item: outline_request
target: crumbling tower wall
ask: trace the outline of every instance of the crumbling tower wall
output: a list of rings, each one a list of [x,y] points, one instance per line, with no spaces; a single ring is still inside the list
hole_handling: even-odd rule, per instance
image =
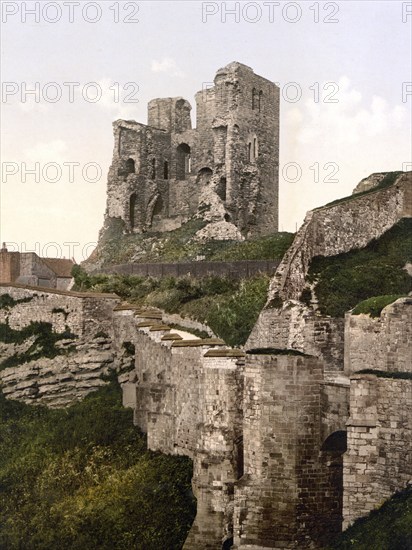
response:
[[[206,88],[196,94],[197,112],[196,128],[192,129],[190,102],[180,97],[154,99],[148,103],[148,125],[130,121],[119,120],[114,123],[114,136],[115,144],[112,164],[109,171],[106,225],[113,219],[121,219],[127,232],[169,231],[180,226],[194,216],[209,211],[208,221],[224,221],[232,224],[246,236],[272,233],[278,229],[279,89],[272,82],[255,74],[252,69],[239,63],[232,63],[217,72],[213,87]]]

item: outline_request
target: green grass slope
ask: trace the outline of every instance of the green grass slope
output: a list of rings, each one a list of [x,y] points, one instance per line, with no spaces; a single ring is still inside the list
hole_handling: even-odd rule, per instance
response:
[[[412,485],[406,489],[394,495],[378,509],[373,511],[368,516],[359,519],[349,528],[338,537],[328,550],[412,550]]]
[[[106,266],[125,263],[144,263],[196,261],[199,257],[211,261],[268,259],[268,260],[281,258],[293,240],[293,234],[284,232],[274,234],[269,236],[250,239],[244,242],[211,240],[204,242],[200,242],[194,239],[195,234],[207,224],[203,220],[192,219],[179,228],[166,233],[154,232],[149,232],[142,234],[134,234],[126,233],[124,221],[118,219],[112,219],[107,222],[100,235],[98,247],[84,264],[87,269],[92,269],[97,262],[102,266]]]
[[[317,257],[312,260],[308,275],[308,281],[315,284],[315,293],[318,300],[321,313],[335,317],[342,317],[345,312],[355,307],[358,303],[373,297],[386,296],[396,296],[407,295],[412,289],[412,279],[405,269],[405,264],[412,261],[412,219],[406,218],[395,225],[378,239],[370,242],[365,248],[353,250],[349,252],[330,257]],[[371,308],[371,312],[379,308],[387,298],[383,298],[362,306]],[[309,291],[305,290],[300,298],[304,301],[308,301],[311,297]]]
[[[87,397],[84,401],[64,410],[54,410],[7,401],[0,392],[0,548],[10,550],[157,550],[161,548],[176,550],[181,548],[194,517],[195,507],[190,485],[192,467],[190,459],[160,455],[146,450],[145,439],[132,424],[132,411],[121,406],[121,394],[119,386],[113,380],[109,385]]]
[[[266,275],[259,275],[252,278],[240,280],[214,276],[197,279],[186,277],[179,278],[169,277],[158,279],[134,276],[108,275],[89,275],[81,268],[77,266],[73,271],[77,289],[82,291],[113,292],[131,303],[146,307],[157,307],[169,313],[176,313],[207,324],[216,335],[232,346],[244,345],[266,301],[270,277]]]

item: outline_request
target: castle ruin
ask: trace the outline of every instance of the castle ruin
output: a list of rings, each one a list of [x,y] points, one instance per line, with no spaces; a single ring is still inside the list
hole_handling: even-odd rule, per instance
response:
[[[35,320],[50,323],[58,334],[68,326],[76,335],[71,353],[52,360],[45,358],[0,371],[1,391],[11,399],[57,407],[69,405],[103,383],[99,376],[115,369],[122,387],[124,405],[133,408],[135,424],[147,435],[149,449],[193,458],[192,487],[197,500],[197,515],[184,546],[185,550],[311,550],[324,548],[341,529],[375,508],[411,480],[411,426],[410,413],[412,390],[410,345],[412,320],[411,296],[402,296],[385,307],[377,318],[348,311],[343,319],[327,316],[301,301],[311,261],[318,256],[332,256],[363,247],[412,214],[412,173],[399,173],[389,186],[379,186],[385,175],[375,174],[361,182],[352,196],[309,212],[271,281],[267,301],[243,349],[233,349],[217,338],[183,340],[169,325],[165,313],[121,302],[116,295],[78,293],[0,282],[0,294],[6,306],[0,309],[0,321],[19,331]],[[203,209],[213,207],[213,218],[232,225],[245,236],[269,233],[277,230],[278,88],[243,65],[235,62],[217,72],[214,88],[197,93],[197,129],[191,130],[189,103],[180,98],[153,100],[149,105],[149,126],[123,121],[115,122],[115,153],[110,170],[106,219],[121,218],[128,232],[167,231],[177,227]],[[1,351],[6,357],[16,353],[17,347],[4,344]]]
[[[123,219],[127,232],[169,231],[177,228],[195,215],[209,210],[211,219],[231,223],[246,237],[276,232],[278,227],[279,106],[279,89],[274,83],[254,73],[252,69],[235,61],[217,71],[213,87],[206,87],[196,94],[196,128],[192,128],[190,103],[182,97],[154,99],[148,104],[148,125],[132,121],[119,120],[113,123],[115,144],[112,164],[109,170],[106,221],[115,218]]]

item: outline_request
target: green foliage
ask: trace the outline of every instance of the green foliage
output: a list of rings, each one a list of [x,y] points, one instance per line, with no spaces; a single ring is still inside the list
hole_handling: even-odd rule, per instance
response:
[[[71,333],[68,328],[62,333],[55,333],[51,323],[41,322],[32,322],[21,330],[12,329],[7,323],[0,324],[0,341],[9,344],[16,344],[20,345],[32,337],[33,341],[25,352],[11,356],[0,362],[0,370],[10,367],[21,365],[29,361],[36,360],[42,357],[53,358],[71,351],[70,347],[65,350],[56,347],[56,343],[60,340],[67,339],[74,339],[78,337]]]
[[[179,228],[166,233],[154,232],[149,232],[142,234],[131,234],[126,232],[124,222],[118,219],[110,219],[100,237],[98,248],[92,256],[91,262],[98,260],[104,265],[109,265],[133,262],[145,263],[158,262],[173,262],[194,261],[199,257],[213,261],[256,259],[280,259],[290,245],[293,239],[293,234],[284,232],[248,240],[244,242],[234,241],[222,241],[212,240],[201,242],[194,239],[195,234],[207,224],[203,220],[195,219],[190,220]]]
[[[359,192],[355,194],[335,200],[319,208],[320,209],[327,207],[333,206],[356,199],[362,196],[390,187],[403,172],[402,171],[386,172],[384,177],[378,185],[370,189],[365,191]]]
[[[318,300],[321,313],[335,317],[341,317],[360,302],[369,298],[373,295],[406,295],[412,290],[411,278],[404,268],[405,264],[411,261],[412,241],[412,219],[408,218],[402,220],[378,239],[371,242],[364,248],[330,257],[317,257],[312,260],[308,275],[308,281],[316,282],[315,291]]]
[[[58,548],[62,550],[151,550],[162,548],[177,550],[181,548],[194,517],[195,509],[190,487],[192,467],[189,459],[166,456],[146,451],[144,438],[132,424],[132,411],[121,407],[121,391],[116,382],[88,396],[84,401],[64,410],[49,410],[8,401],[0,393],[0,548],[42,550]]]
[[[207,324],[214,333],[231,345],[240,345],[244,344],[259,315],[266,301],[269,282],[269,275],[259,275],[249,279],[239,280],[224,277],[212,276],[196,279],[187,276],[179,278],[167,277],[160,279],[132,276],[109,275],[85,276],[82,271],[79,278],[75,282],[83,285],[81,289],[96,292],[115,292],[125,299],[132,303],[143,306],[157,307],[169,313],[178,313]]]
[[[402,295],[395,295],[391,295],[375,296],[361,302],[353,309],[352,314],[356,315],[363,314],[368,314],[372,317],[379,317],[383,308],[392,303],[398,299],[402,297]]]
[[[268,236],[255,238],[242,242],[232,242],[220,250],[213,253],[208,259],[215,261],[259,260],[272,260],[281,259],[294,240],[294,234],[285,232],[281,232]]]
[[[216,335],[232,346],[244,345],[266,301],[270,277],[262,275],[249,279],[238,281],[236,290],[220,295],[205,296],[199,299],[186,304],[181,308],[180,313],[205,323],[211,328]]]
[[[128,356],[135,356],[135,345],[132,343],[128,341],[126,342],[124,342],[122,346],[125,351],[125,354]]]
[[[404,491],[397,493],[390,499],[383,504],[379,509],[372,511],[369,515],[364,518],[358,519],[352,526],[339,536],[335,542],[330,546],[329,550],[412,550],[412,486],[408,486]]]
[[[60,308],[53,308],[52,310],[52,314],[60,314],[60,313],[64,315],[65,321],[70,313],[65,310],[66,309]]]
[[[33,296],[15,300],[14,298],[7,293],[5,294],[0,295],[0,309],[9,309],[21,303],[25,303],[30,302],[33,298]]]

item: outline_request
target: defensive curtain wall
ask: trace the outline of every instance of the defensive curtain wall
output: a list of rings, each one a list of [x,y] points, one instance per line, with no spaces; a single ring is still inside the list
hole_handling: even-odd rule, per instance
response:
[[[189,549],[216,549],[232,547],[236,549],[289,549],[320,548],[345,525],[367,513],[395,491],[404,487],[410,478],[411,404],[410,353],[411,297],[401,298],[385,308],[377,319],[348,312],[344,321],[323,317],[298,302],[311,256],[333,254],[363,245],[382,234],[401,218],[411,215],[410,175],[401,175],[391,187],[311,212],[273,280],[268,302],[244,350],[232,349],[216,338],[183,340],[166,325],[161,312],[145,311],[120,302],[117,296],[73,293],[6,285],[0,286],[2,300],[1,323],[18,331],[34,321],[49,323],[60,334],[70,328],[72,350],[65,355],[0,370],[2,389],[9,397],[62,407],[102,384],[100,373],[117,368],[123,388],[124,404],[133,408],[136,425],[147,432],[149,448],[167,453],[188,455],[194,460],[193,489],[198,501],[197,515],[184,548]],[[23,350],[10,343],[2,342],[2,358]],[[359,372],[366,368],[374,369],[372,373]]]
[[[168,453],[189,455],[194,461],[193,489],[198,500],[198,513],[186,543],[185,548],[220,548],[224,541],[232,539],[236,548],[319,548],[341,528],[342,504],[345,524],[366,513],[409,481],[411,423],[407,413],[412,393],[411,380],[386,378],[372,374],[351,374],[333,382],[325,374],[324,362],[315,356],[284,354],[267,350],[264,354],[231,349],[218,339],[183,340],[163,323],[161,313],[139,310],[113,301],[110,359],[105,368],[126,364],[125,349],[135,348],[135,357],[121,377],[125,405],[133,408],[137,425],[148,434],[148,448]],[[83,396],[72,389],[79,381],[90,390],[97,387],[90,383],[89,364],[83,360],[60,376],[42,363],[0,371],[3,389],[12,398],[61,406]],[[391,350],[397,345],[403,358],[407,353],[407,336],[401,327],[411,325],[411,299],[404,298],[385,308],[378,320],[347,314],[345,334],[346,349],[354,371],[374,362],[374,348],[362,351],[362,364],[357,363],[357,334],[363,323],[377,323]],[[94,296],[94,307],[100,312],[99,300],[105,305],[114,298]],[[1,287],[2,295],[13,293],[17,300],[23,294],[10,287]],[[399,367],[389,350],[386,363],[394,371]],[[38,303],[40,318],[47,319],[44,304]],[[37,382],[38,392],[25,392],[33,383]],[[66,395],[66,401],[55,402],[60,394]],[[79,331],[89,324],[76,322]],[[402,362],[400,368],[406,370],[410,363]],[[25,298],[37,291],[25,290]],[[16,307],[24,308],[33,302],[26,302]],[[79,298],[65,295],[72,302]],[[57,313],[50,313],[50,322]]]

